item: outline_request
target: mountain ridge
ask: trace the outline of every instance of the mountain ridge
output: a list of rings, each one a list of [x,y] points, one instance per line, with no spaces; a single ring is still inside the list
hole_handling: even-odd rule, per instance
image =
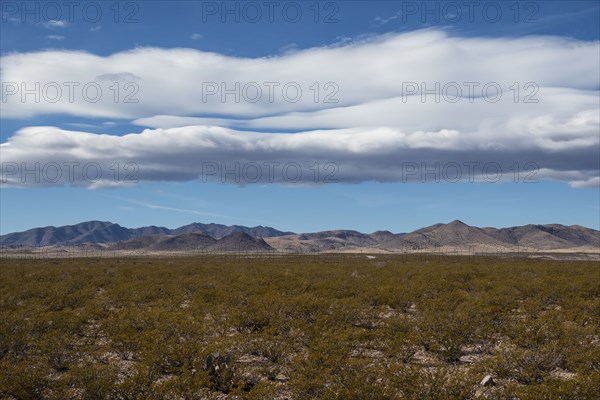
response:
[[[239,225],[206,224],[196,222],[173,229],[150,225],[138,228],[126,228],[108,221],[88,221],[74,225],[41,227],[0,236],[0,245],[12,247],[19,246],[38,246],[94,244],[124,250],[179,251],[201,250],[212,251],[252,250],[263,251],[272,250],[306,252],[374,251],[379,252],[397,252],[438,249],[462,249],[467,247],[483,249],[487,251],[503,251],[509,249],[534,249],[543,250],[580,249],[584,251],[600,251],[600,231],[578,225],[567,226],[559,224],[532,224],[502,228],[471,226],[459,220],[455,220],[448,223],[438,223],[406,233],[394,233],[387,231],[377,231],[370,234],[343,229],[304,233],[297,233],[282,231],[266,226],[247,227]]]
[[[126,241],[145,235],[175,235],[189,233],[204,233],[216,239],[220,239],[236,232],[243,232],[253,237],[266,237],[287,235],[293,233],[278,230],[274,228],[261,226],[249,227],[234,225],[230,226],[212,223],[210,224],[194,223],[171,229],[154,225],[136,228],[125,228],[116,223],[92,220],[83,222],[73,225],[39,227],[20,232],[9,233],[0,236],[0,245],[43,246],[62,244],[107,243]]]

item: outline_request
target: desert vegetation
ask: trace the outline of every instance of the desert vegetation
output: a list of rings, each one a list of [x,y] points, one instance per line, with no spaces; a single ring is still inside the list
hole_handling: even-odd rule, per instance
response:
[[[0,398],[11,399],[470,399],[597,399],[600,388],[600,274],[597,262],[479,257],[445,257],[378,255],[373,258],[357,255],[290,256],[275,258],[225,256],[103,259],[3,259],[0,271]]]

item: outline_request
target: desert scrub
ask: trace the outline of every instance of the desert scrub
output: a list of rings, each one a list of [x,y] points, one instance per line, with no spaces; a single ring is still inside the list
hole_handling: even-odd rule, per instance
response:
[[[245,258],[222,256],[118,259],[4,260],[0,273],[0,398],[35,399],[260,399],[264,398],[319,399],[468,399],[480,391],[479,383],[484,376],[491,373],[497,385],[484,388],[489,398],[506,399],[568,398],[571,393],[578,399],[597,399],[600,364],[600,284],[596,263],[579,261],[521,260],[486,257],[460,257],[380,255],[370,260],[361,255],[325,255],[318,257]],[[207,356],[215,353],[231,359],[218,373],[205,366]]]
[[[396,398],[412,400],[425,399],[446,399],[465,400],[473,398],[476,383],[473,376],[471,377],[463,371],[448,367],[443,367],[435,369],[426,369],[413,366],[401,365],[398,368],[390,367],[390,377],[393,386],[396,390]]]
[[[588,400],[596,400],[600,391],[600,374],[596,373],[584,378],[577,378],[567,381],[560,379],[551,379],[540,385],[532,385],[524,386],[511,384],[505,389],[504,398],[517,398],[523,400],[544,400],[548,399],[565,400],[575,399]]]
[[[0,375],[0,393],[6,396],[11,396],[18,399],[36,399],[43,398],[47,392],[49,387],[49,379],[48,377],[50,370],[42,361],[34,363],[28,359],[16,359],[12,357],[4,357],[0,362],[0,367],[3,371]]]

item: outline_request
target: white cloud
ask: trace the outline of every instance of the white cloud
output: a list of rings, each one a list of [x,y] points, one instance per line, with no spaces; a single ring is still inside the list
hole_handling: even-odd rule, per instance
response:
[[[64,28],[68,25],[67,21],[63,20],[50,20],[46,22],[45,21],[44,26],[47,28]]]
[[[142,79],[140,77],[130,73],[126,72],[120,73],[112,73],[99,75],[94,78],[94,82],[108,82],[112,84],[115,82],[134,82]]]
[[[111,119],[134,119],[134,124],[159,129],[118,137],[48,128],[25,128],[2,145],[3,160],[90,160],[139,162],[143,180],[186,180],[198,178],[198,160],[231,162],[237,160],[257,162],[337,162],[340,180],[355,182],[366,180],[396,181],[400,162],[497,162],[505,169],[516,163],[535,163],[540,169],[538,177],[569,182],[575,187],[587,186],[598,176],[600,67],[597,56],[600,43],[550,37],[494,38],[460,38],[439,30],[424,30],[402,34],[391,34],[264,58],[239,58],[189,49],[140,48],[107,56],[68,51],[12,53],[4,57],[1,79],[4,84],[3,118],[27,118],[50,113]],[[66,86],[57,102],[35,101],[32,95],[21,98],[21,88],[43,87],[50,82],[77,82],[74,101],[70,101]],[[462,94],[453,102],[452,90],[438,100],[432,95],[411,94],[407,83],[425,84],[425,89],[439,87],[461,88]],[[82,89],[88,82],[101,86],[102,96],[95,102],[84,101]],[[496,82],[503,94],[495,103],[481,94],[483,85]],[[286,100],[281,88],[285,85],[295,84],[303,90],[297,101]],[[239,83],[239,93],[207,95],[206,89],[233,89]],[[256,85],[262,89],[262,97],[254,103],[247,98],[255,96]],[[479,83],[472,99],[469,95],[469,82]],[[329,95],[334,102],[323,101]],[[259,133],[266,130],[280,134]]]
[[[596,176],[597,177],[593,177],[583,180],[579,180],[570,182],[570,185],[575,188],[593,188],[600,189],[600,177]]]
[[[96,32],[102,29],[102,27],[100,26],[94,26],[90,28],[91,33],[92,32]]]
[[[48,34],[47,39],[51,40],[55,40],[60,41],[65,39],[65,36],[59,35],[49,35]]]
[[[189,37],[193,40],[199,40],[203,38],[203,35],[198,33],[194,33]]]
[[[286,113],[279,116],[249,119],[181,117],[160,115],[136,120],[135,125],[157,128],[169,128],[187,125],[214,125],[253,130],[301,130],[327,128],[333,129],[361,127],[396,127],[408,132],[423,131],[436,132],[444,129],[462,133],[442,141],[433,137],[433,144],[463,148],[467,146],[481,146],[511,148],[517,143],[519,147],[540,148],[550,151],[571,150],[578,148],[597,145],[600,122],[597,110],[600,106],[597,92],[568,89],[546,88],[539,91],[540,102],[532,104],[515,103],[511,97],[506,96],[497,103],[489,103],[481,97],[472,103],[462,102],[454,104],[430,102],[422,103],[418,95],[408,98],[406,102],[400,97],[374,101],[352,106],[306,112]]]
[[[236,184],[257,183],[311,184],[328,181],[355,182],[369,181],[396,182],[415,181],[440,182],[495,180],[499,171],[498,181],[555,179],[570,182],[573,187],[590,186],[598,176],[598,165],[594,158],[594,147],[575,145],[564,155],[558,158],[555,151],[516,142],[510,147],[490,147],[485,140],[464,141],[459,131],[403,131],[396,128],[374,127],[310,131],[298,133],[266,133],[238,131],[212,126],[189,126],[169,129],[145,130],[141,133],[115,136],[63,130],[55,127],[33,127],[22,129],[0,146],[3,159],[3,183],[8,186],[28,186],[72,183],[95,188],[132,185],[140,181],[159,181],[220,180]],[[96,178],[98,169],[103,175],[95,179],[84,179],[83,168],[94,163],[91,174]],[[24,170],[40,170],[38,182]],[[61,179],[51,182],[56,175],[56,165],[61,166]],[[68,175],[65,165],[76,165],[74,172]],[[122,178],[114,179],[115,164]],[[520,166],[515,179],[515,162]],[[315,164],[320,175],[315,179]],[[43,173],[46,166],[50,166],[50,172]],[[303,176],[295,176],[297,168]]]
[[[76,82],[80,84],[72,103],[66,95],[53,104],[47,101],[22,101],[19,95],[9,95],[3,107],[5,117],[24,118],[42,114],[62,114],[114,118],[142,118],[154,115],[227,115],[252,118],[295,112],[307,112],[362,105],[401,96],[406,82],[425,82],[429,88],[436,84],[479,82],[479,91],[487,82],[496,82],[502,87],[505,98],[513,95],[509,87],[518,81],[523,97],[527,92],[521,86],[533,81],[541,88],[566,88],[586,91],[596,90],[600,84],[598,59],[599,43],[568,40],[551,37],[533,37],[502,39],[453,37],[442,31],[426,30],[409,33],[380,36],[333,47],[317,48],[266,58],[238,58],[191,49],[141,48],[106,56],[70,51],[50,51],[9,54],[3,58],[2,82],[26,83],[28,88],[39,82],[43,86],[49,82]],[[122,97],[115,102],[108,84],[102,87],[104,94],[92,107],[85,100],[80,89],[98,76],[125,72],[140,77],[139,90],[135,95],[136,103],[126,103]],[[210,94],[209,89],[218,90],[215,95]],[[234,88],[235,94],[224,94]],[[446,103],[446,109],[451,109],[453,105]],[[303,92],[296,97],[298,87]],[[474,117],[463,114],[461,118]],[[274,96],[269,96],[272,87]]]

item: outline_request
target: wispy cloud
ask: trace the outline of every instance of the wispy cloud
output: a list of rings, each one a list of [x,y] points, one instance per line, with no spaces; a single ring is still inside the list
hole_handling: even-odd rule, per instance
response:
[[[47,28],[63,28],[67,27],[68,23],[67,21],[63,20],[50,20],[46,22],[45,21],[44,26]]]
[[[162,210],[183,213],[191,214],[205,217],[209,217],[229,219],[237,219],[234,217],[220,214],[189,209],[186,209],[174,207],[164,206],[133,199],[115,196],[106,196],[150,209]]]
[[[107,127],[111,127],[116,125],[116,122],[110,121],[106,121],[98,124],[83,123],[79,122],[65,122],[64,125],[75,128],[86,129],[103,129]]]
[[[204,36],[202,34],[196,33],[194,33],[189,37],[193,40],[199,40],[203,38]]]
[[[374,21],[376,26],[377,25],[382,26],[388,24],[388,23],[397,19],[401,16],[401,12],[399,11],[395,13],[388,17],[383,17],[379,16],[375,17]]]
[[[279,48],[279,52],[282,54],[290,54],[298,51],[298,45],[295,43],[289,43]]]
[[[53,40],[61,41],[65,39],[65,36],[59,35],[48,35],[46,39]]]

